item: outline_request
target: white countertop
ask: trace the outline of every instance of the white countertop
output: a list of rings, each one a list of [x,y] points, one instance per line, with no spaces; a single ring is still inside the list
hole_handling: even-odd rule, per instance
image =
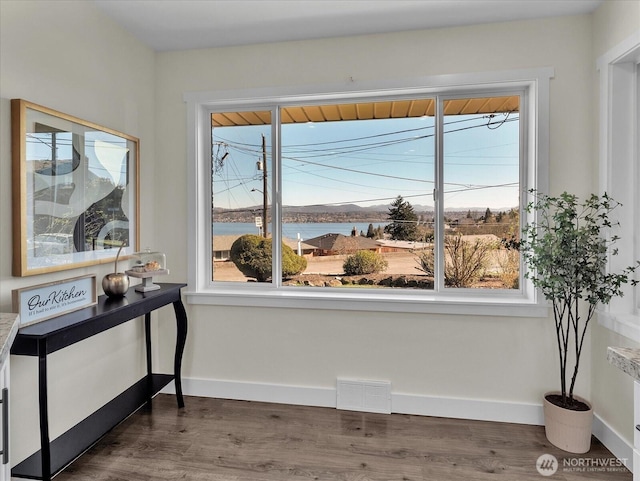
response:
[[[609,363],[617,367],[634,378],[635,381],[640,381],[640,349],[625,348],[619,347],[609,347],[607,357]]]
[[[0,313],[0,365],[4,363],[10,353],[11,346],[15,338],[19,328],[19,321],[18,314],[12,313]]]

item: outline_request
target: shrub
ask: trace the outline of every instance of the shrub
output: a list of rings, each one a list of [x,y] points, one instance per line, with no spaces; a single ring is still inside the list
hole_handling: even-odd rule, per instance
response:
[[[423,272],[429,276],[433,277],[435,276],[434,265],[434,253],[433,248],[420,251],[416,254],[417,258],[416,260],[418,264],[417,269]]]
[[[489,258],[489,254],[494,248],[493,244],[479,240],[472,242],[463,240],[461,235],[445,236],[444,248],[445,252],[444,278],[446,287],[470,287],[481,278],[485,271]],[[417,254],[418,269],[430,276],[434,276],[434,251],[430,249]]]
[[[282,244],[282,274],[283,278],[288,278],[302,273],[307,268],[307,262],[306,258],[299,256],[288,246]]]
[[[383,257],[383,256],[373,251],[361,250],[346,258],[343,268],[346,275],[356,275],[377,273],[386,270],[388,263]]]
[[[507,289],[517,289],[519,286],[520,256],[519,251],[511,249],[500,249],[496,251],[496,257],[498,265],[500,268],[498,275],[499,278]]]
[[[255,278],[259,282],[266,282],[272,275],[272,239],[254,235],[248,234],[240,237],[232,244],[231,249],[230,256],[236,267],[247,277]],[[295,254],[291,248],[283,244],[282,247],[282,271],[283,277],[289,277],[300,273],[306,269],[307,263],[305,258]]]
[[[490,253],[495,247],[490,243],[479,240],[472,242],[463,240],[461,235],[445,237],[445,251],[447,259],[445,261],[445,285],[459,288],[470,287],[481,278],[485,271]]]

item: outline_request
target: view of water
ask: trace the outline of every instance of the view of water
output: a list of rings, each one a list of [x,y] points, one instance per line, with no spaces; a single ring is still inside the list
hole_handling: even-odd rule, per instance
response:
[[[320,236],[324,234],[335,233],[350,236],[354,225],[357,230],[358,234],[362,231],[366,234],[368,229],[369,223],[286,223],[282,225],[282,232],[283,236],[291,239],[296,239],[299,232],[302,239],[309,239]],[[260,229],[251,223],[213,223],[213,235],[224,235],[245,234],[249,233],[260,234]],[[372,222],[374,229],[379,225],[384,228],[389,222]]]

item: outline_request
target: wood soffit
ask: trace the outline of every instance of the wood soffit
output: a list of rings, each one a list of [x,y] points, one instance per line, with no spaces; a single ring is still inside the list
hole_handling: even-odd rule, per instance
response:
[[[401,118],[409,118],[435,115],[435,99],[413,99],[411,100],[398,100],[383,102],[375,102],[315,105],[285,107],[281,111],[282,123],[298,123]],[[519,111],[519,96],[512,96],[454,99],[444,101],[444,115],[450,115],[489,114]],[[212,113],[212,127],[234,126],[265,125],[270,124],[270,111],[237,111],[233,112]]]

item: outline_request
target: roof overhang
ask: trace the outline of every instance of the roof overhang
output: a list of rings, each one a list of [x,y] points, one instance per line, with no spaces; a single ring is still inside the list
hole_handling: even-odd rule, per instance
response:
[[[281,109],[282,124],[299,123],[402,118],[411,118],[435,115],[435,99],[414,99],[377,102],[311,105],[303,106],[289,106]],[[510,112],[515,112],[519,110],[519,95],[510,96],[452,99],[444,101],[444,115],[492,114]],[[213,127],[259,125],[269,125],[271,116],[269,111],[237,111],[233,112],[212,113],[212,123]]]

